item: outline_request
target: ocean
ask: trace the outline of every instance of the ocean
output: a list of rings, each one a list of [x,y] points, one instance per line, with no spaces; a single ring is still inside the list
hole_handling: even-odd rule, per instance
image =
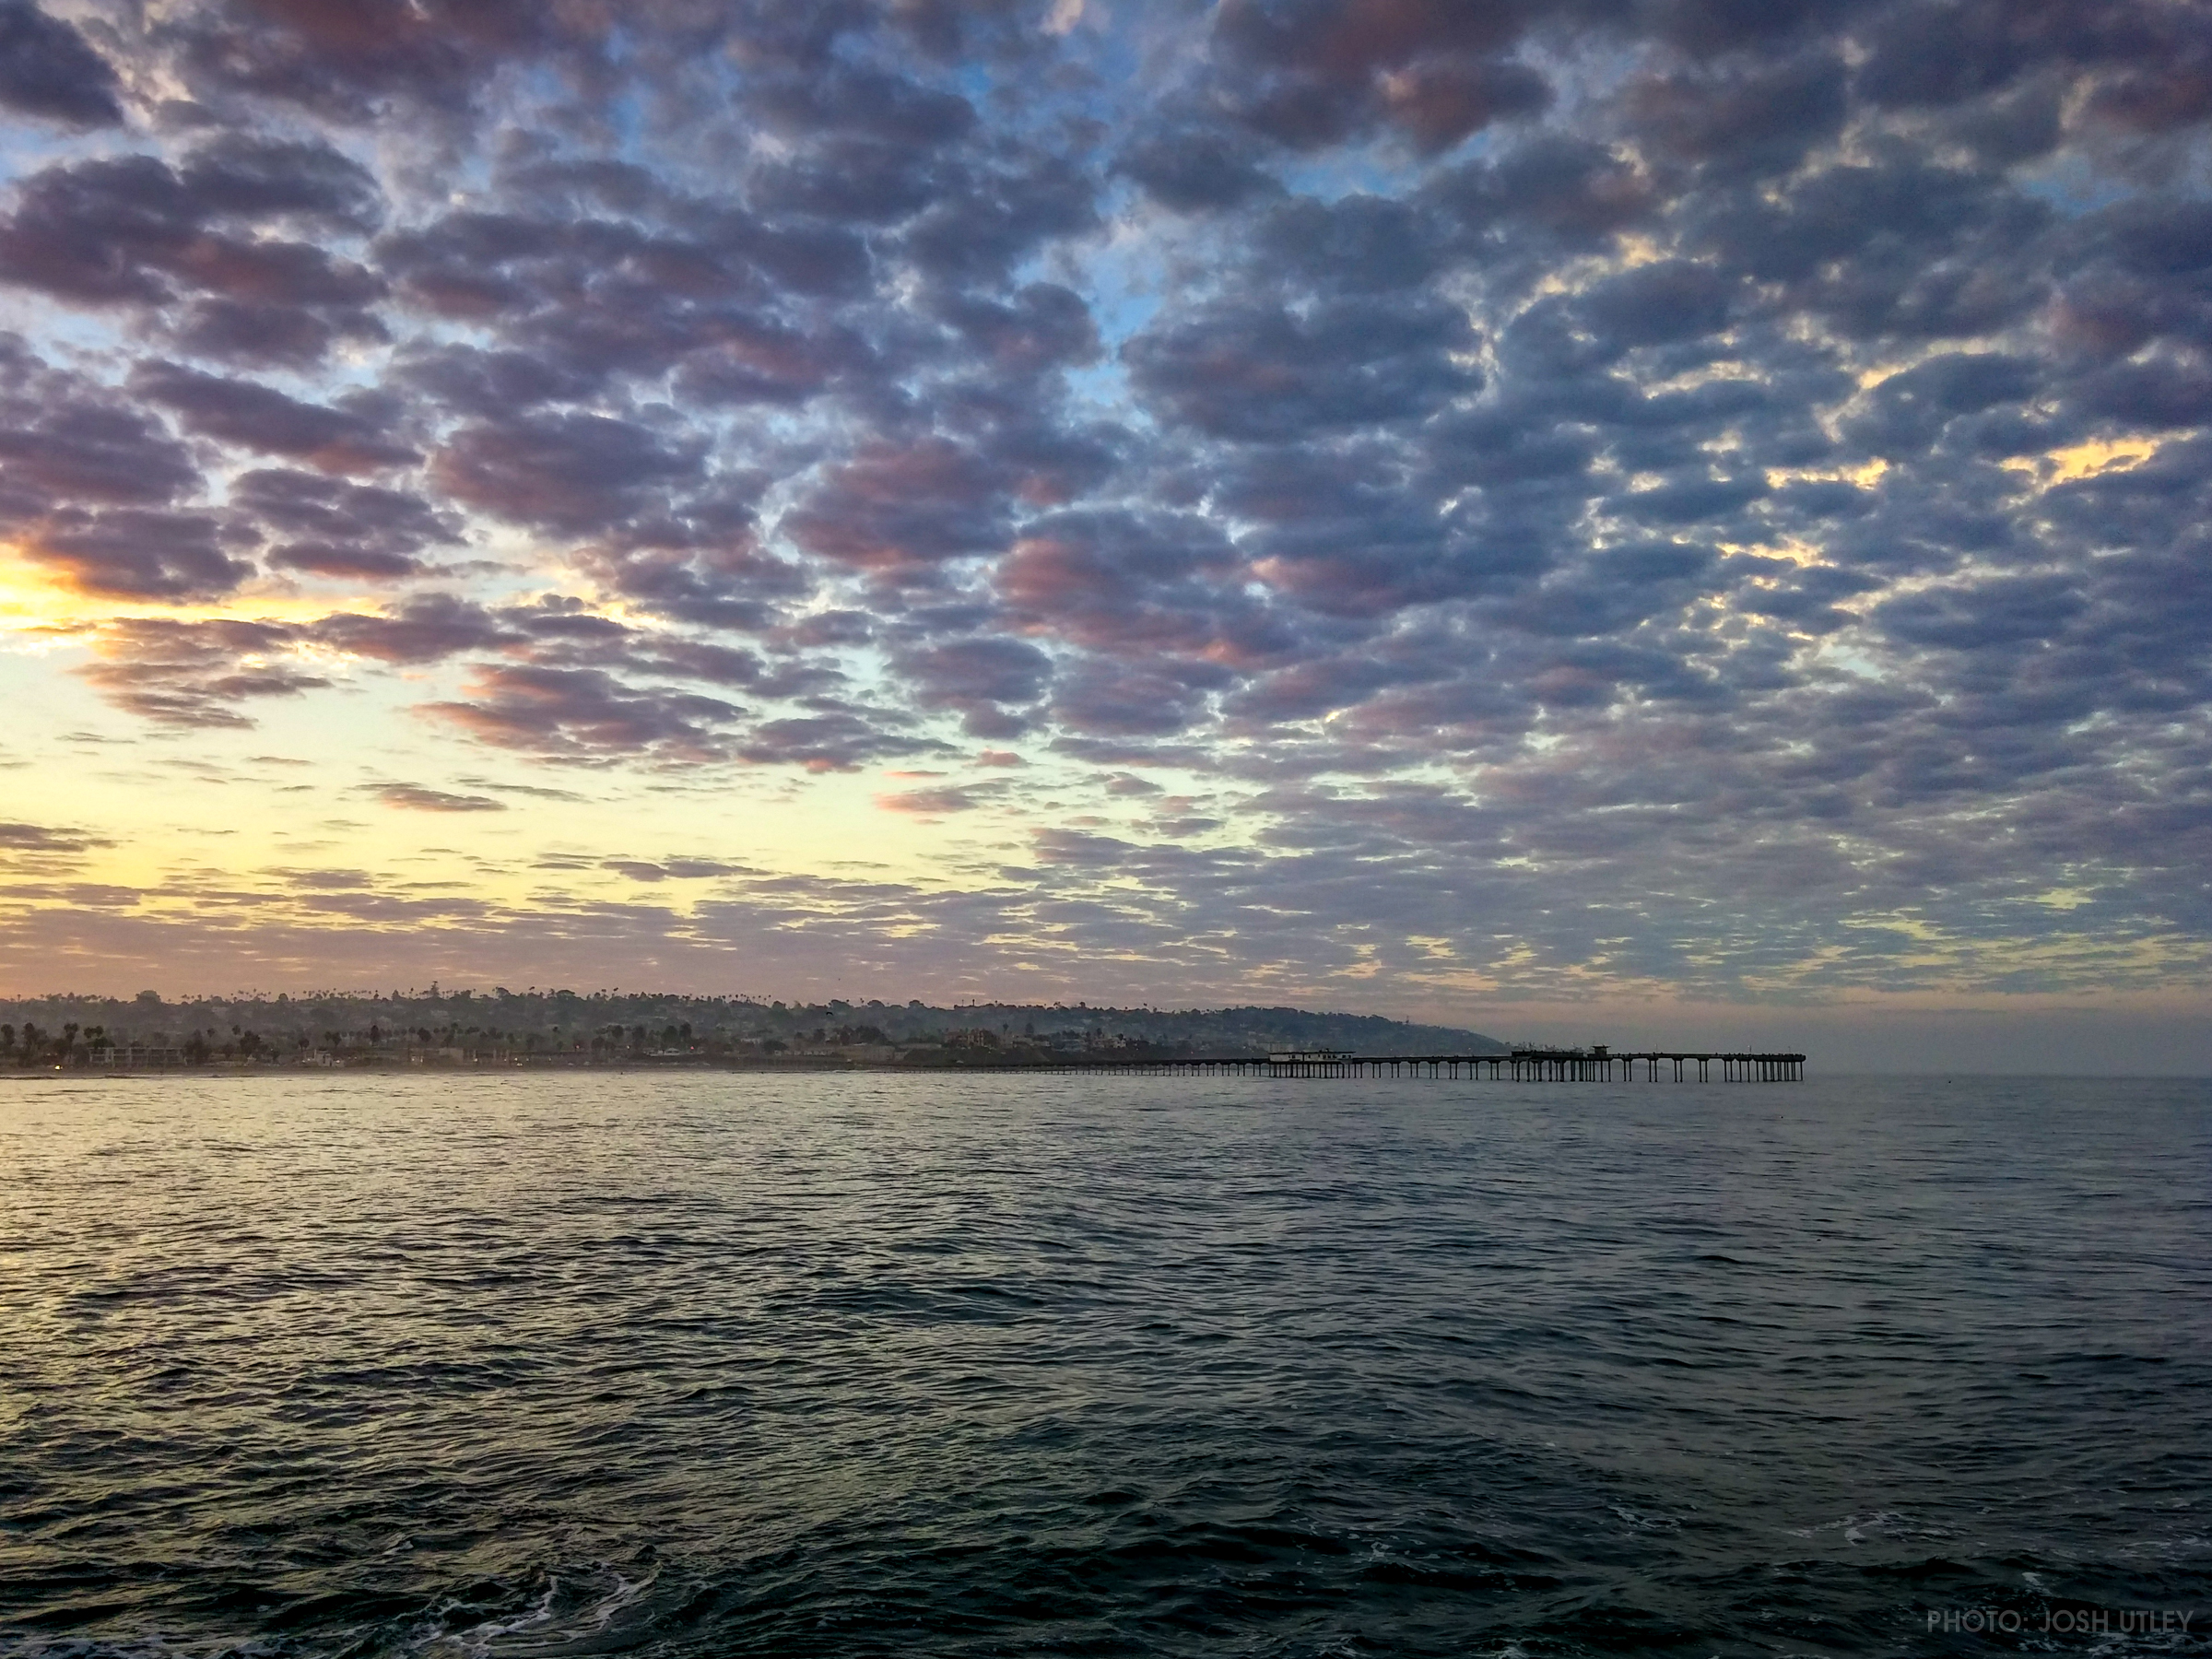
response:
[[[1731,1086],[959,1075],[582,1072],[16,1082],[0,1085],[0,1650],[38,1655],[1399,1655],[2157,1653],[2212,1651],[2212,1086],[2200,1081],[1868,1078]]]

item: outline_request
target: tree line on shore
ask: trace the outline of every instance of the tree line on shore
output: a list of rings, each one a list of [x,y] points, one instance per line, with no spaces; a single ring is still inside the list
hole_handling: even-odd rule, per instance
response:
[[[1479,1052],[1502,1046],[1473,1031],[1359,1015],[1257,1006],[1177,1009],[1095,1007],[1086,1004],[797,1002],[743,997],[540,990],[444,991],[429,990],[164,999],[149,991],[128,999],[68,994],[0,1001],[0,1065],[22,1069],[128,1065],[371,1064],[381,1059],[594,1061],[820,1057],[857,1062],[954,1065],[1085,1056],[1140,1059],[1258,1054],[1287,1048],[1335,1047],[1366,1053]]]

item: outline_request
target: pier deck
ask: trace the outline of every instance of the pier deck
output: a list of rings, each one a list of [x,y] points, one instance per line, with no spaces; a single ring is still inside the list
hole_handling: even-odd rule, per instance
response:
[[[1339,1051],[1294,1051],[1262,1056],[1124,1059],[1102,1057],[990,1063],[976,1069],[1194,1076],[1243,1076],[1317,1078],[1385,1077],[1524,1081],[1639,1081],[1638,1065],[1642,1064],[1641,1080],[1751,1082],[1803,1081],[1807,1055],[1796,1053],[1661,1051],[1614,1052],[1599,1046],[1589,1050],[1521,1049],[1497,1053],[1364,1056]]]

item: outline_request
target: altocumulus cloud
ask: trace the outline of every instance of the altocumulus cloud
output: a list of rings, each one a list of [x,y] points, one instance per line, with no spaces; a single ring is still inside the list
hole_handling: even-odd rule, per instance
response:
[[[947,781],[856,796],[888,833],[984,825],[928,882],[567,849],[530,909],[414,893],[375,870],[342,894],[260,896],[274,961],[315,961],[316,936],[427,929],[469,963],[654,937],[718,972],[740,937],[865,973],[1020,974],[1077,992],[1154,987],[1549,995],[1595,984],[1751,999],[1880,989],[2202,987],[2212,953],[2212,9],[2199,1],[1831,0],[1819,4],[1240,0],[1168,8],[752,0],[598,10],[436,1],[59,6],[0,0],[0,118],[23,124],[0,204],[0,528],[35,673],[68,673],[133,723],[199,739],[330,706],[467,756],[525,801],[545,767],[665,791],[786,787],[777,811],[807,812],[806,778],[924,761]],[[153,929],[246,925],[206,880],[104,914],[102,949],[140,950]],[[500,794],[371,782],[386,806],[447,816],[502,810]],[[97,858],[101,837],[15,826],[13,851]]]

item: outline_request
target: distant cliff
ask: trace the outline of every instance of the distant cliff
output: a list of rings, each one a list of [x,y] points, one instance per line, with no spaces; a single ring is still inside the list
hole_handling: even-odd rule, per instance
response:
[[[1365,1053],[1502,1052],[1506,1045],[1477,1032],[1367,1016],[1257,1006],[1187,1010],[1093,1007],[1086,1005],[816,1003],[564,991],[439,992],[162,1000],[149,993],[130,1000],[65,996],[0,1002],[0,1065],[98,1063],[100,1049],[159,1055],[162,1063],[353,1061],[381,1057],[596,1059],[805,1055],[921,1064],[1087,1053],[1231,1055],[1323,1046]]]

